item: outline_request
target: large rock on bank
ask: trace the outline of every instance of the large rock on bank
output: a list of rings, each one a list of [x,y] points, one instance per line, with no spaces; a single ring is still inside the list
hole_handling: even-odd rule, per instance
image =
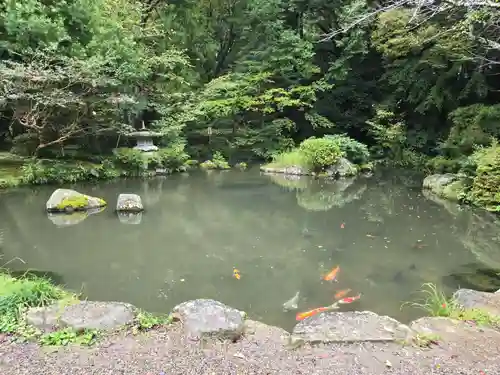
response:
[[[46,204],[46,210],[49,212],[67,212],[65,213],[80,211],[95,210],[106,206],[107,204],[103,199],[86,195],[70,189],[57,189],[51,195]]]
[[[198,300],[187,301],[176,306],[173,311],[181,320],[184,324],[187,333],[190,337],[199,338],[206,336],[214,336],[220,338],[227,338],[233,340],[237,340],[242,334],[245,328],[244,321],[245,313],[214,300],[208,299],[196,299]]]
[[[68,327],[78,330],[85,329],[111,330],[124,325],[132,323],[135,318],[135,310],[134,306],[125,303],[117,302],[79,301],[75,303],[65,306],[55,304],[47,307],[35,308],[31,308],[27,311],[26,318],[28,323],[42,330],[50,330],[55,328]]]
[[[405,325],[392,318],[367,311],[353,311],[349,312],[324,312],[305,319],[297,324],[293,330],[291,340],[292,342],[301,341],[311,343],[337,343],[370,342],[382,342],[409,341],[412,336],[411,330]]]
[[[500,318],[500,293],[490,293],[477,291],[469,289],[459,289],[453,296],[457,303],[463,307],[469,309],[479,309]]]
[[[423,184],[423,189],[427,189],[439,197],[455,201],[459,201],[461,193],[465,190],[465,185],[458,175],[448,173],[446,174],[436,174],[428,176],[424,179]]]
[[[355,164],[351,163],[348,159],[344,158],[340,158],[335,164],[327,169],[326,172],[329,177],[338,178],[349,177],[354,176],[358,174],[358,169]]]
[[[118,212],[133,212],[135,213],[144,211],[144,207],[140,196],[136,194],[121,194],[118,196],[116,210]]]

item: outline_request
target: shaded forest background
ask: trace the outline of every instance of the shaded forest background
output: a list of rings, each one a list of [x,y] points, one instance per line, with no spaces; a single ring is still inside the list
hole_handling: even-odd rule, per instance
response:
[[[165,133],[160,145],[186,151],[194,159],[209,159],[216,150],[231,160],[247,161],[267,159],[311,136],[344,133],[371,146],[372,154],[400,166],[415,167],[423,165],[442,170],[456,170],[479,145],[489,146],[500,134],[499,4],[494,2],[479,3],[342,0],[26,0],[4,0],[0,7],[0,148],[24,155],[60,157],[110,154],[112,149],[127,144],[126,134],[142,125]]]

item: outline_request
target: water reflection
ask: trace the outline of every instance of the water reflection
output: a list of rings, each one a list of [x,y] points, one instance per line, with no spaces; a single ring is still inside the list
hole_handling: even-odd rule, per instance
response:
[[[106,209],[104,206],[100,208],[96,208],[85,211],[80,211],[69,213],[47,213],[47,217],[52,223],[58,227],[62,227],[71,226],[79,224],[92,215],[102,212]]]
[[[415,297],[413,293],[425,282],[444,284],[450,292],[485,266],[480,262],[490,262],[498,245],[498,225],[492,218],[471,210],[464,210],[456,217],[435,202],[425,199],[409,177],[404,179],[387,176],[327,182],[310,178],[287,179],[280,176],[260,176],[259,171],[234,172],[193,173],[187,178],[180,175],[148,180],[123,180],[100,185],[76,185],[71,188],[115,203],[119,193],[137,193],[144,199],[146,211],[141,217],[119,217],[112,208],[74,224],[54,226],[42,208],[55,187],[41,187],[35,190],[21,189],[2,195],[0,202],[0,232],[3,237],[2,249],[5,259],[21,258],[26,263],[13,262],[7,266],[16,271],[31,269],[50,271],[60,276],[69,288],[80,291],[84,285],[85,295],[91,299],[126,301],[153,312],[167,312],[177,303],[193,298],[215,298],[248,312],[251,317],[288,328],[294,324],[294,313],[283,312],[283,303],[300,290],[299,310],[330,304],[338,289],[350,289],[363,295],[358,304],[344,307],[370,310],[408,320],[420,312],[399,309],[402,303]],[[339,282],[334,284],[321,281],[321,275],[340,264]],[[241,271],[240,281],[232,277],[233,266]],[[123,220],[128,223],[141,223],[141,225],[122,225]]]

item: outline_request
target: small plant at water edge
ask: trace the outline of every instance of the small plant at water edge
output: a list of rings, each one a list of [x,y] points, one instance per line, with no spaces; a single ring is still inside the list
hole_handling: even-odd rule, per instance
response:
[[[208,169],[206,170],[215,169],[222,169],[220,170],[230,169],[230,165],[229,164],[224,157],[219,151],[215,151],[213,155],[212,159],[204,162],[199,165],[203,169]]]
[[[418,308],[427,312],[431,316],[439,316],[446,317],[450,316],[452,312],[458,308],[456,301],[447,297],[445,293],[439,289],[435,284],[429,283],[424,283],[420,292],[424,296],[415,302],[407,302],[402,305],[402,307],[407,305]]]
[[[42,335],[39,340],[42,345],[55,346],[64,346],[73,343],[90,346],[96,341],[99,335],[99,331],[95,330],[82,330],[78,331],[70,328],[66,328],[48,333]]]
[[[133,332],[136,333],[142,331],[146,331],[163,325],[170,324],[172,320],[171,316],[165,316],[155,315],[145,311],[139,310],[136,316],[134,323],[132,327]]]

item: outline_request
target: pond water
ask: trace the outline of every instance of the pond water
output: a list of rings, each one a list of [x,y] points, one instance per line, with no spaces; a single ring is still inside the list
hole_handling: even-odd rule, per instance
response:
[[[332,182],[303,178],[286,179],[282,176],[264,176],[257,170],[250,171],[204,172],[143,180],[123,180],[95,185],[81,184],[67,187],[106,199],[110,205],[105,211],[86,217],[78,214],[64,221],[59,217],[50,217],[44,212],[45,202],[55,187],[26,188],[0,193],[0,250],[8,268],[14,271],[34,270],[52,275],[55,280],[91,299],[126,301],[152,312],[167,313],[176,303],[195,298],[213,298],[248,312],[251,318],[289,329],[295,324],[295,312],[283,312],[282,304],[300,290],[299,311],[332,304],[337,291],[350,288],[353,295],[361,293],[361,299],[353,304],[342,306],[342,310],[368,310],[389,315],[406,322],[423,313],[410,307],[401,309],[401,303],[417,298],[416,293],[424,282],[435,282],[450,292],[459,286],[488,290],[500,287],[490,266],[500,270],[499,242],[500,225],[494,217],[423,196],[420,190],[421,178],[390,172],[370,178]],[[141,194],[147,210],[141,217],[118,218],[113,209],[119,192]],[[323,281],[322,276],[339,264],[338,283]],[[233,266],[240,270],[241,280],[233,278]]]

